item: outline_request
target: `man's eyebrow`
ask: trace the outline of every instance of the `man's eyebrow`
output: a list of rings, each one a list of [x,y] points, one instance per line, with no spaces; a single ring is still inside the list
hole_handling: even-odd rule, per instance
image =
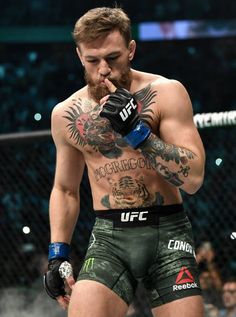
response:
[[[118,51],[116,51],[109,53],[107,56],[107,57],[115,55],[118,55],[122,52]]]
[[[87,59],[94,59],[98,57],[95,56],[85,55],[84,57]]]
[[[112,52],[106,55],[105,58],[108,57],[116,55],[118,55],[122,52],[118,51],[113,51],[115,52]],[[83,57],[88,58],[94,59],[98,58],[95,54],[94,56],[92,55],[86,55]]]

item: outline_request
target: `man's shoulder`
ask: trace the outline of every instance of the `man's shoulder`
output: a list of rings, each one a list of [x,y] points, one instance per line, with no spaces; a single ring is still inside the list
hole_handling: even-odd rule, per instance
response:
[[[162,76],[159,75],[151,84],[154,88],[155,87],[166,89],[172,89],[176,90],[183,89],[184,87],[182,83],[179,80],[175,79],[169,78]]]
[[[172,79],[165,77],[161,76],[151,83],[151,87],[153,91],[154,90],[158,92],[159,103],[162,100],[165,104],[169,101],[172,103],[173,100],[180,100],[188,98],[188,92],[186,88],[182,82],[178,80],[174,79]]]
[[[184,85],[180,81],[176,79],[170,78],[160,75],[155,75],[151,76],[147,75],[144,75],[145,86],[141,89],[146,89],[155,92],[156,99],[156,106],[158,103],[158,110],[161,114],[162,117],[170,114],[171,116],[179,114],[180,106],[182,110],[187,109],[192,109],[191,102],[188,92]],[[150,79],[149,83],[147,79]]]
[[[136,86],[141,86],[141,89],[146,87],[147,86],[151,86],[153,90],[154,89],[163,90],[168,90],[168,91],[172,90],[176,90],[176,91],[185,89],[182,83],[178,80],[166,77],[162,75],[144,72],[136,72],[136,76],[137,80],[140,84]]]

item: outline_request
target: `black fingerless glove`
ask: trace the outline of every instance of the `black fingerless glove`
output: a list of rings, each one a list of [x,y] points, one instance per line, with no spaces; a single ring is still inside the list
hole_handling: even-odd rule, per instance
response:
[[[65,278],[70,272],[72,275],[72,267],[68,261],[69,257],[69,250],[70,248],[68,244],[58,242],[60,243],[51,243],[49,246],[49,253],[48,260],[49,258],[48,271],[44,275],[43,281],[44,283],[44,287],[47,293],[51,298],[55,299],[59,296],[63,296],[66,294],[65,290],[65,286],[63,278]]]
[[[51,298],[56,299],[56,297],[61,296],[59,295],[63,296],[66,295],[64,282],[60,275],[59,270],[60,265],[65,261],[62,259],[56,259],[58,260],[53,260],[49,261],[48,267],[48,271],[44,274],[44,286],[47,293]]]
[[[138,105],[133,96],[130,92],[123,88],[118,88],[114,93],[110,94],[108,99],[103,106],[100,116],[107,118],[110,122],[112,127],[116,132],[121,134],[125,141],[134,148],[136,148],[147,139],[151,132],[151,129],[141,121],[137,109]]]

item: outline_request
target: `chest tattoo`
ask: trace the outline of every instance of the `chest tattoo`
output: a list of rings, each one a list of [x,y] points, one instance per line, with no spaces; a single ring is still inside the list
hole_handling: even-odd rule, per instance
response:
[[[101,198],[101,204],[107,208],[133,208],[144,207],[152,205],[162,205],[164,202],[164,198],[159,192],[151,193],[147,188],[144,182],[144,178],[141,176],[138,178],[133,178],[130,176],[121,177],[119,180],[114,180],[111,178],[107,178],[111,188],[111,193]]]
[[[67,126],[69,134],[69,138],[73,140],[75,144],[84,147],[88,145],[92,147],[94,151],[99,152],[104,156],[111,159],[122,157],[123,150],[127,145],[123,140],[119,134],[115,133],[106,119],[99,116],[102,107],[98,104],[95,104],[87,99],[83,100],[79,98],[72,100],[72,105],[65,110],[66,113],[63,117],[68,120]],[[134,94],[138,104],[138,111],[142,120],[148,122],[153,121],[153,111],[150,106],[155,103],[154,99],[157,93],[156,91],[152,91],[150,84],[148,86]]]

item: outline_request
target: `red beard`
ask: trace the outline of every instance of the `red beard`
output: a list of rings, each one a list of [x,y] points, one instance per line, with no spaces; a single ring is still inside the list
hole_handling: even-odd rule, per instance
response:
[[[109,94],[110,94],[110,92],[107,87],[100,84],[94,82],[86,71],[85,72],[85,80],[88,85],[89,96],[90,95],[92,99],[99,103],[100,100],[105,96]],[[121,74],[119,79],[113,79],[107,78],[118,88],[124,88],[128,90],[130,89],[131,81],[131,73],[130,68],[126,68]]]

